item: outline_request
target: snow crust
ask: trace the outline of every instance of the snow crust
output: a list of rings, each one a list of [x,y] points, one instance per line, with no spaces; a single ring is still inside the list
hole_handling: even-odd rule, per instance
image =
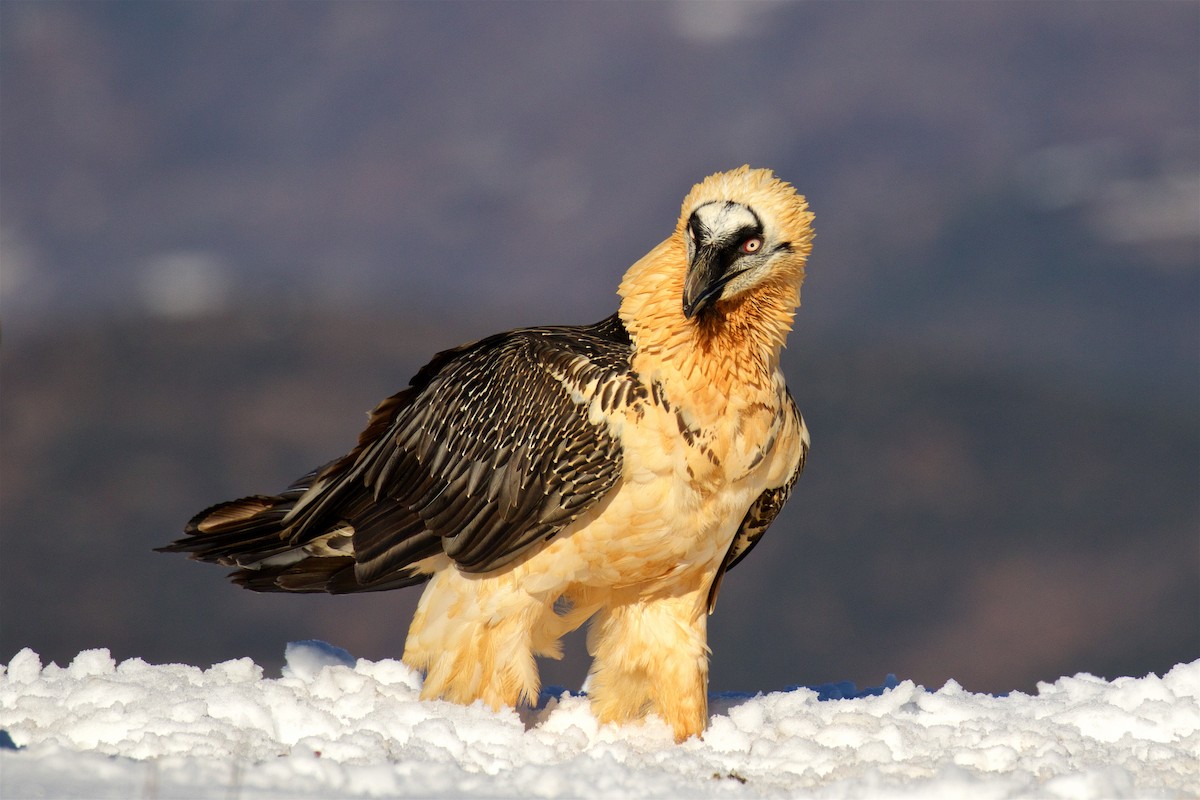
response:
[[[181,665],[151,665],[135,658],[117,664],[105,649],[83,651],[66,667],[44,664],[35,652],[23,649],[0,674],[0,798],[110,798],[543,797],[748,797],[1048,798],[1195,797],[1200,793],[1200,661],[1177,666],[1165,675],[1107,681],[1083,674],[1039,685],[1036,695],[993,696],[968,693],[953,681],[935,692],[905,681],[856,699],[821,699],[845,692],[802,688],[768,694],[714,697],[710,731],[678,746],[658,720],[632,727],[598,726],[584,698],[562,693],[522,713],[419,700],[420,677],[397,660],[367,661],[320,642],[289,644],[283,677],[270,679],[248,658],[203,668]]]

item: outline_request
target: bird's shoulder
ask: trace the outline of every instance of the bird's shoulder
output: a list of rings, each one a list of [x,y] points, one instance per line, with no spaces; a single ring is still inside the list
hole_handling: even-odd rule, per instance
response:
[[[631,338],[617,314],[590,325],[525,327],[507,331],[437,353],[410,381],[410,387],[420,393],[440,377],[450,375],[459,380],[465,379],[503,381],[513,373],[489,371],[500,366],[516,367],[523,361],[546,370],[577,365],[618,375],[629,372],[632,350]]]

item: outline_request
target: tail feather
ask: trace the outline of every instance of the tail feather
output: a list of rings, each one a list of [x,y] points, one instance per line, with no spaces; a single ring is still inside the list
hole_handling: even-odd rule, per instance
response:
[[[388,434],[397,410],[412,400],[412,388],[386,399],[373,411],[354,451],[308,473],[279,495],[255,495],[215,505],[197,514],[186,526],[182,538],[157,550],[188,553],[193,559],[237,568],[229,576],[234,582],[254,591],[343,593],[386,590],[422,583],[430,577],[416,566],[425,559],[443,553],[441,537],[431,532],[416,511],[378,490],[364,477],[364,469],[392,442]]]
[[[323,519],[292,512],[309,491],[310,475],[278,496],[256,495],[218,504],[201,511],[186,524],[183,538],[155,550],[188,553],[192,559],[236,568],[229,576],[233,582],[257,592],[317,592],[344,593],[385,590],[423,583],[429,576],[410,567],[383,572],[363,566],[354,543],[364,537],[374,542],[383,534],[409,529],[394,545],[406,549],[410,564],[441,551],[436,538],[412,525],[411,515],[397,505],[389,510],[387,502],[369,501],[364,489],[361,497],[344,498],[338,505],[343,513]],[[396,525],[400,517],[408,525]]]
[[[353,577],[355,561],[352,556],[335,557],[308,557],[284,567],[246,568],[235,571],[229,576],[234,583],[251,590],[262,592],[322,592],[339,593],[335,587],[353,587],[341,588],[343,592],[362,591],[361,587]]]

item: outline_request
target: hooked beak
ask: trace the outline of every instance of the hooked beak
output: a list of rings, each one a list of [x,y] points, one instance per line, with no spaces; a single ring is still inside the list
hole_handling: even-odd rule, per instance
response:
[[[694,247],[690,261],[684,287],[682,308],[685,318],[692,319],[704,309],[712,305],[720,296],[725,286],[742,271],[730,270],[720,248],[709,245]]]

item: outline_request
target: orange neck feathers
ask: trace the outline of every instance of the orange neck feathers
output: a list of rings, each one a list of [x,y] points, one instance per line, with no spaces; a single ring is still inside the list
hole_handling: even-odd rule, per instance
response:
[[[671,394],[708,407],[721,406],[734,394],[754,394],[772,388],[781,350],[792,325],[812,239],[811,217],[804,200],[787,184],[775,179],[768,171],[743,169],[714,175],[697,185],[684,201],[683,210],[674,234],[629,268],[620,285],[620,315],[635,344],[634,367],[647,381],[660,380]],[[729,300],[718,301],[712,314],[688,319],[683,315],[682,300],[688,262],[686,223],[694,208],[715,200],[732,200],[746,204],[762,217],[769,238],[789,244],[790,251],[781,253],[772,264],[771,273],[757,285]]]

